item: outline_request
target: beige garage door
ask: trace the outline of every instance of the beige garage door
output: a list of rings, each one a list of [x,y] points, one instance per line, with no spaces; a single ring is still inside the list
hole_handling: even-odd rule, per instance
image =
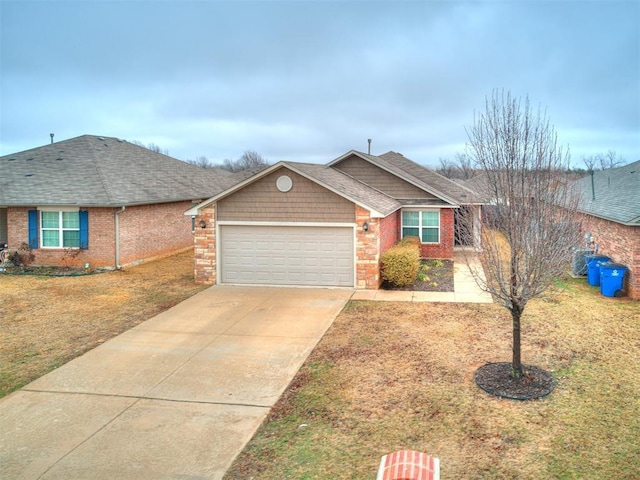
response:
[[[353,228],[347,227],[253,226],[222,225],[220,229],[220,248],[219,252],[220,263],[221,283],[281,285],[331,286],[354,286],[354,269]]]

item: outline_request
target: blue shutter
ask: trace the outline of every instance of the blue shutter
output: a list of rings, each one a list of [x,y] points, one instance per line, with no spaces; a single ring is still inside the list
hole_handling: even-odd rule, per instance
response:
[[[38,210],[28,210],[28,243],[30,249],[38,249]]]
[[[79,245],[80,249],[88,249],[89,244],[88,227],[88,210],[79,210]]]

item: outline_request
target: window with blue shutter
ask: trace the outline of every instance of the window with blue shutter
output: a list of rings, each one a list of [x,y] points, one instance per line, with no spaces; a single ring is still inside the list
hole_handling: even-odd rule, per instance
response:
[[[80,210],[79,213],[79,249],[88,249],[89,244],[88,227],[88,210]]]
[[[38,210],[28,210],[28,240],[29,248],[33,249],[37,249],[39,245],[38,240]]]
[[[88,248],[88,211],[72,211],[42,210],[37,212],[38,215],[36,221],[32,223],[37,225],[35,234],[36,238],[35,243],[38,244],[38,236],[40,248],[80,248],[84,249]]]

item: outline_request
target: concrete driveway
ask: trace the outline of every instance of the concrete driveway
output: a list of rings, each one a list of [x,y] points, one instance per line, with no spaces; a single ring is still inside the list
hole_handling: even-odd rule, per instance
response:
[[[202,292],[46,375],[0,401],[0,478],[85,479],[119,478],[152,479],[220,479],[242,449],[352,294],[353,290],[215,286]]]

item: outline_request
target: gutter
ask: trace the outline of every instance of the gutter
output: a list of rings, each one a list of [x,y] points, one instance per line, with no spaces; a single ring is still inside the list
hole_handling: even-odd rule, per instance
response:
[[[116,210],[114,213],[114,217],[115,249],[115,269],[121,269],[122,267],[120,264],[120,243],[119,239],[120,233],[119,218],[120,214],[126,210],[126,206],[121,206],[120,210]]]

